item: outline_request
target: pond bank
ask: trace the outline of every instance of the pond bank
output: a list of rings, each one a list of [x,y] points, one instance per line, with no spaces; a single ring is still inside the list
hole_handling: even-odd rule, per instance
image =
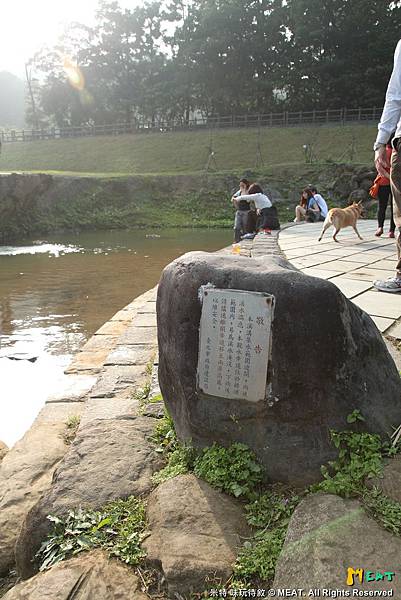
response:
[[[278,208],[281,222],[286,222],[299,198],[300,192],[306,184],[313,182],[328,199],[344,202],[352,190],[359,189],[366,197],[374,174],[370,168],[364,165],[328,164],[292,164],[253,170],[206,173],[202,172],[177,175],[95,176],[70,176],[43,174],[0,174],[0,243],[23,239],[28,236],[40,236],[50,232],[119,229],[138,227],[232,227],[233,209],[230,200],[231,193],[237,189],[239,177],[245,176],[254,181],[259,181]]]
[[[117,313],[109,322],[102,326],[75,357],[67,371],[69,375],[65,387],[48,399],[32,426],[23,437],[2,459],[0,471],[0,529],[2,533],[0,541],[0,576],[5,575],[14,563],[14,548],[21,524],[30,509],[50,486],[54,470],[69,448],[69,431],[72,426],[87,425],[93,421],[118,417],[137,407],[138,401],[134,399],[135,391],[142,389],[149,377],[149,373],[156,351],[155,303],[156,287],[139,297]]]

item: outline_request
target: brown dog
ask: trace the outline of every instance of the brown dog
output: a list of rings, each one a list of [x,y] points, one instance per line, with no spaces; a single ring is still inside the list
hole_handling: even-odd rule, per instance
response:
[[[361,202],[359,202],[345,208],[336,208],[330,209],[325,219],[320,237],[318,241],[321,241],[323,235],[328,228],[332,225],[336,228],[333,237],[334,241],[338,241],[336,237],[340,230],[345,227],[351,226],[359,238],[359,239],[363,239],[360,235],[356,227],[357,220],[361,216],[363,209]]]

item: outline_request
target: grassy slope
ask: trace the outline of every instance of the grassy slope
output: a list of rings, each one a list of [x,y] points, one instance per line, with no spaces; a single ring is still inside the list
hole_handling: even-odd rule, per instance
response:
[[[207,162],[210,132],[206,131],[195,132],[156,133],[90,138],[84,138],[5,144],[0,159],[0,171],[16,170],[111,175],[154,173],[172,174],[198,172],[203,171]],[[262,129],[260,141],[263,159],[265,166],[305,163],[302,145],[312,143],[319,162],[351,162],[352,144],[356,150],[352,162],[368,164],[372,161],[372,146],[376,129],[375,125],[355,125],[351,126],[330,126]],[[253,169],[257,163],[257,131],[253,129],[225,129],[212,132],[217,171]]]

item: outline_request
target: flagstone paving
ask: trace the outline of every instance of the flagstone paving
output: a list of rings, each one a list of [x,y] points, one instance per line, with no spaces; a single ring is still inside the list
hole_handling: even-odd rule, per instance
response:
[[[359,239],[351,228],[344,229],[338,235],[338,244],[332,240],[333,229],[327,231],[321,242],[317,242],[322,228],[322,223],[311,224],[305,223],[284,228],[279,234],[278,242],[281,252],[293,265],[306,274],[331,281],[353,302],[368,313],[372,318],[381,332],[401,340],[401,294],[394,294],[379,292],[373,286],[374,279],[386,279],[394,274],[397,254],[395,240],[387,237],[385,233],[380,239],[374,236],[377,225],[376,220],[360,220],[358,224],[358,229],[363,239]]]

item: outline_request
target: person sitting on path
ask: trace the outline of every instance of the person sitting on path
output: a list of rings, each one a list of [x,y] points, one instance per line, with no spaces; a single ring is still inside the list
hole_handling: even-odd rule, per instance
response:
[[[374,287],[380,291],[397,293],[401,293],[401,40],[398,41],[394,57],[394,64],[387,91],[384,109],[378,127],[378,134],[373,148],[375,152],[375,165],[379,175],[386,178],[390,167],[390,181],[393,203],[394,222],[399,231],[397,242],[397,253],[398,257],[395,276],[385,280],[374,280]],[[387,155],[386,145],[394,129],[395,133],[392,144],[393,149],[390,166]]]
[[[247,229],[248,215],[250,208],[250,203],[242,197],[246,194],[251,183],[246,179],[244,178],[240,180],[239,186],[240,188],[232,198],[232,202],[236,209],[234,227],[234,242],[237,243],[240,241],[242,235],[247,233]]]
[[[375,236],[380,237],[384,231],[384,224],[387,206],[390,202],[390,225],[388,237],[393,239],[395,236],[395,225],[393,217],[393,207],[390,183],[390,174],[388,169],[388,177],[382,177],[381,175],[377,175],[369,192],[372,197],[378,199],[378,213],[377,211],[378,228],[375,233]],[[386,153],[388,162],[390,165],[392,150],[391,141],[393,136],[392,135],[386,146]]]
[[[328,213],[328,207],[326,202],[322,196],[318,192],[316,187],[314,186],[310,186],[310,189],[313,195],[315,201],[320,211],[320,215],[319,219],[320,221],[324,221]]]
[[[258,217],[258,222],[256,227],[257,231],[263,230],[270,231],[269,222],[269,210],[267,210],[273,206],[269,198],[264,194],[262,189],[260,185],[254,182],[249,188],[247,194],[241,196],[241,200],[246,200],[254,203]]]
[[[324,217],[322,218],[319,206],[310,188],[305,188],[302,193],[301,198],[300,204],[296,206],[295,212],[296,216],[294,220],[295,223],[301,222],[303,219],[307,222],[315,222],[323,220],[324,222]]]

